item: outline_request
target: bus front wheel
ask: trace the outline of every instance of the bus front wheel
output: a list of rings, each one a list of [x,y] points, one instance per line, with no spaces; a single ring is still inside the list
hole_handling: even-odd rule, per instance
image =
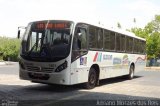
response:
[[[85,83],[84,86],[86,89],[92,89],[96,86],[97,82],[97,74],[95,69],[93,68],[91,68],[89,72],[88,80],[89,81]]]

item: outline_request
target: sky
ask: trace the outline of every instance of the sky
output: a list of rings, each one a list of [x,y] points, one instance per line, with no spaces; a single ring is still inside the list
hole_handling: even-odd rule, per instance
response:
[[[49,20],[49,19],[53,20],[55,19],[84,20],[91,23],[99,23],[99,22],[104,25],[110,27],[117,27],[117,22],[119,22],[124,30],[129,29],[136,26],[137,27],[143,28],[146,24],[152,20],[153,20],[155,15],[160,15],[160,0],[0,0],[0,36],[15,37],[13,38],[17,37],[17,33],[19,25],[20,26],[27,26],[28,23],[33,21],[42,20]],[[133,22],[134,17],[136,19],[136,23]]]

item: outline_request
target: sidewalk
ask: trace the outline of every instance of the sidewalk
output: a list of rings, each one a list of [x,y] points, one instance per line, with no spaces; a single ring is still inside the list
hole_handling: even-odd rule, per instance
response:
[[[6,61],[0,61],[0,66],[8,65],[12,65],[17,63],[18,62]]]
[[[150,67],[145,67],[146,72],[147,70],[160,71],[160,67],[157,67],[154,66]]]

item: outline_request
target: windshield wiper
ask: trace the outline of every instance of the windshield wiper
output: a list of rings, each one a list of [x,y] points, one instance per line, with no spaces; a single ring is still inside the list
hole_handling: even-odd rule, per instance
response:
[[[37,41],[37,42],[35,42],[35,43],[32,47],[31,49],[27,54],[28,57],[32,52],[36,46],[36,45],[38,41],[39,42],[40,39],[42,39],[40,37]],[[38,46],[38,45],[37,44],[37,46]]]
[[[35,47],[36,46],[36,42],[31,49],[27,54],[27,56],[29,56]]]

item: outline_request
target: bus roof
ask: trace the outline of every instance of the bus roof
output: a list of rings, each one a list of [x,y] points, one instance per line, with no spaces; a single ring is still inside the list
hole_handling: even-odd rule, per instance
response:
[[[139,39],[145,41],[147,41],[145,39],[137,36],[133,33],[128,31],[116,28],[105,26],[101,24],[98,24],[98,21],[97,23],[88,21],[80,20],[81,21],[77,20],[71,20],[65,19],[67,20],[62,20],[56,19],[58,20],[55,19],[53,20],[49,20],[50,21],[54,21],[55,20],[56,21],[68,21],[76,23],[74,24],[81,23],[82,23],[95,26],[106,29],[107,30],[109,30],[117,33],[124,34],[124,35]],[[43,21],[48,21],[46,20],[40,20]],[[36,22],[35,20],[34,22]]]
[[[146,41],[146,39],[136,36],[134,33],[121,29],[110,27],[99,24],[98,23],[96,24],[91,23],[82,21],[75,21],[75,23],[82,23],[95,26],[106,29],[107,30],[112,31],[118,33],[123,34],[127,36],[128,36],[139,39],[145,41]]]

